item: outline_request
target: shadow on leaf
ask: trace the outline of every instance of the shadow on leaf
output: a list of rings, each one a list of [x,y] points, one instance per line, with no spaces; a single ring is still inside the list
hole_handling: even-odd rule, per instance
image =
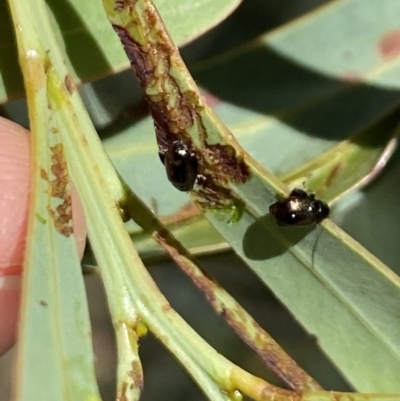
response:
[[[282,227],[277,225],[273,217],[269,214],[257,220],[247,229],[243,239],[243,249],[246,257],[252,260],[265,260],[273,258],[286,252],[291,247],[295,245],[314,229],[316,228],[316,226],[304,227]]]

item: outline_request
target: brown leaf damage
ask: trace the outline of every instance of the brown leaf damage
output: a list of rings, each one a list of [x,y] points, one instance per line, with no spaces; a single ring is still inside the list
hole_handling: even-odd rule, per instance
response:
[[[69,74],[67,74],[64,79],[64,84],[66,88],[70,95],[71,94],[72,94],[76,88],[75,84],[71,75]]]
[[[198,178],[193,190],[194,199],[204,207],[220,208],[231,207],[241,202],[234,197],[229,187],[230,183],[245,183],[249,177],[249,171],[240,154],[233,146],[213,143],[210,139],[205,120],[207,113],[212,113],[196,87],[169,35],[165,30],[157,11],[149,2],[141,2],[141,7],[136,7],[137,0],[124,0],[115,2],[114,17],[110,18],[145,94],[145,98],[154,121],[159,152],[164,155],[173,142],[180,140],[192,151],[198,161]],[[120,23],[127,20],[129,14],[129,22]]]
[[[128,401],[132,399],[132,389],[137,388],[141,394],[143,390],[144,385],[142,367],[139,361],[132,361],[131,367],[132,366],[131,370],[127,373],[129,378],[128,380],[121,383],[117,394],[116,401]]]
[[[165,153],[169,144],[176,140],[180,139],[184,136],[188,136],[187,129],[192,128],[197,117],[198,112],[201,108],[196,95],[193,91],[189,90],[182,92],[177,82],[169,73],[171,66],[170,55],[174,48],[165,43],[158,43],[151,45],[143,46],[132,38],[127,30],[121,26],[113,25],[114,29],[120,38],[132,66],[141,85],[145,92],[145,96],[148,106],[153,117],[160,152]],[[184,139],[190,140],[190,137]]]
[[[381,57],[385,60],[390,60],[396,57],[400,54],[400,30],[394,30],[385,34],[380,40],[378,44],[378,51]]]
[[[62,202],[55,208],[48,204],[48,210],[54,222],[56,230],[64,236],[68,237],[73,233],[72,210],[72,201],[71,194],[69,190],[69,183],[67,165],[64,155],[63,144],[57,144],[57,145],[50,147],[51,153],[51,172],[55,179],[49,180],[47,173],[42,169],[41,174],[42,178],[50,182],[50,193],[51,197],[56,198]]]

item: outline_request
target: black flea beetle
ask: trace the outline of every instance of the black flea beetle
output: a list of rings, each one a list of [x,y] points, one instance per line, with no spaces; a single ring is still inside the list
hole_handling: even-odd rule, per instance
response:
[[[270,213],[275,217],[278,225],[285,226],[306,226],[321,222],[321,221],[329,216],[330,209],[326,203],[316,199],[314,194],[310,194],[303,190],[295,187],[291,192],[288,198],[271,204],[269,208]]]
[[[160,159],[164,163],[169,181],[180,191],[190,191],[193,187],[198,174],[198,162],[195,155],[186,144],[179,140],[171,143],[165,153],[159,153]]]

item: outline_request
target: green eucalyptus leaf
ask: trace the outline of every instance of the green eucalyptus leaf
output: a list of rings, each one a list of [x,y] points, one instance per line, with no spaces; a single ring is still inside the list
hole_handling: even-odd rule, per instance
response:
[[[74,237],[62,234],[56,230],[53,214],[49,212],[49,203],[55,208],[56,204],[49,198],[49,183],[41,178],[35,193],[35,199],[32,209],[25,264],[24,268],[23,297],[21,308],[22,321],[20,322],[16,376],[18,385],[16,389],[16,400],[21,401],[34,399],[67,401],[81,400],[100,401],[95,375],[90,323],[85,290]],[[43,141],[43,147],[38,156],[42,167],[50,172],[46,143]]]
[[[309,332],[316,336],[321,347],[355,388],[360,391],[369,391],[396,392],[400,391],[398,383],[392,374],[399,371],[399,345],[395,328],[398,324],[400,289],[399,278],[378,260],[338,228],[329,222],[324,223],[321,227],[301,228],[282,228],[276,225],[274,220],[261,209],[255,215],[245,212],[239,222],[235,224],[223,223],[228,218],[218,213],[209,212],[207,216],[236,252],[285,305]],[[268,199],[266,192],[259,204]],[[256,190],[253,195],[258,198],[260,191]]]
[[[60,43],[64,46],[67,56],[67,61],[76,82],[91,80],[128,68],[129,64],[116,36],[106,17],[101,0],[86,1],[72,0],[61,1],[55,0],[48,0],[47,4],[53,16],[54,27],[58,34]],[[155,3],[163,17],[175,42],[182,45],[191,41],[213,27],[229,15],[239,4],[241,0],[202,0],[194,2],[187,0],[156,0]],[[23,95],[23,85],[17,58],[13,29],[9,17],[6,2],[1,2],[0,8],[0,104],[8,99]]]
[[[214,109],[223,121],[227,123],[246,150],[256,159],[277,175],[287,174],[333,147],[342,140],[349,140],[397,108],[399,103],[399,89],[398,76],[400,65],[396,57],[386,55],[383,50],[398,26],[397,15],[400,4],[385,0],[379,3],[369,0],[354,0],[350,1],[336,1],[247,45],[205,62],[193,70],[197,84],[208,90],[213,98]],[[384,13],[385,18],[377,22],[376,12]]]
[[[207,255],[231,249],[219,232],[213,228],[206,219],[201,216],[195,218],[184,220],[175,224],[166,225],[174,236],[180,242],[189,250],[192,255]],[[146,234],[140,231],[135,231],[131,236],[136,248],[143,260],[147,263],[152,263],[166,258],[166,251],[150,237]]]
[[[46,68],[49,62],[47,54],[32,18],[33,10],[40,12],[25,1],[9,1],[15,25],[21,28],[17,31],[18,47],[28,95],[32,134],[31,186],[29,222],[25,255],[22,296],[15,383],[15,401],[43,400],[72,401],[78,400],[101,401],[95,376],[90,324],[85,290],[73,230],[71,188],[64,149],[59,133],[57,121],[53,118],[47,95],[47,81]]]
[[[334,220],[347,232],[359,241],[370,250],[383,262],[390,266],[396,274],[400,275],[400,266],[398,262],[400,259],[400,250],[398,244],[400,221],[400,209],[397,204],[400,198],[400,189],[398,185],[398,181],[400,173],[400,152],[397,152],[379,179],[365,189],[352,192],[337,206],[342,209]]]

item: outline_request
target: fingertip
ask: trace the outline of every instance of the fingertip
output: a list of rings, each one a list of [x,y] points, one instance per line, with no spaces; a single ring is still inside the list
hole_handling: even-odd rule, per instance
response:
[[[0,185],[1,189],[0,196],[0,247],[0,355],[11,347],[15,339],[16,326],[18,318],[18,313],[20,294],[20,276],[22,269],[27,231],[29,197],[30,187],[30,132],[14,122],[0,117]],[[72,186],[72,208],[74,227],[74,235],[79,256],[82,257],[86,241],[86,225],[83,207],[76,189]]]
[[[0,274],[20,274],[23,258],[23,254],[25,247],[30,172],[29,169],[29,131],[15,123],[0,117],[0,182],[1,186],[0,203],[0,214],[2,217],[0,220]]]
[[[1,355],[11,348],[15,341],[19,307],[20,299],[20,287],[21,279],[20,275],[13,275],[11,276],[0,276],[0,355]]]

